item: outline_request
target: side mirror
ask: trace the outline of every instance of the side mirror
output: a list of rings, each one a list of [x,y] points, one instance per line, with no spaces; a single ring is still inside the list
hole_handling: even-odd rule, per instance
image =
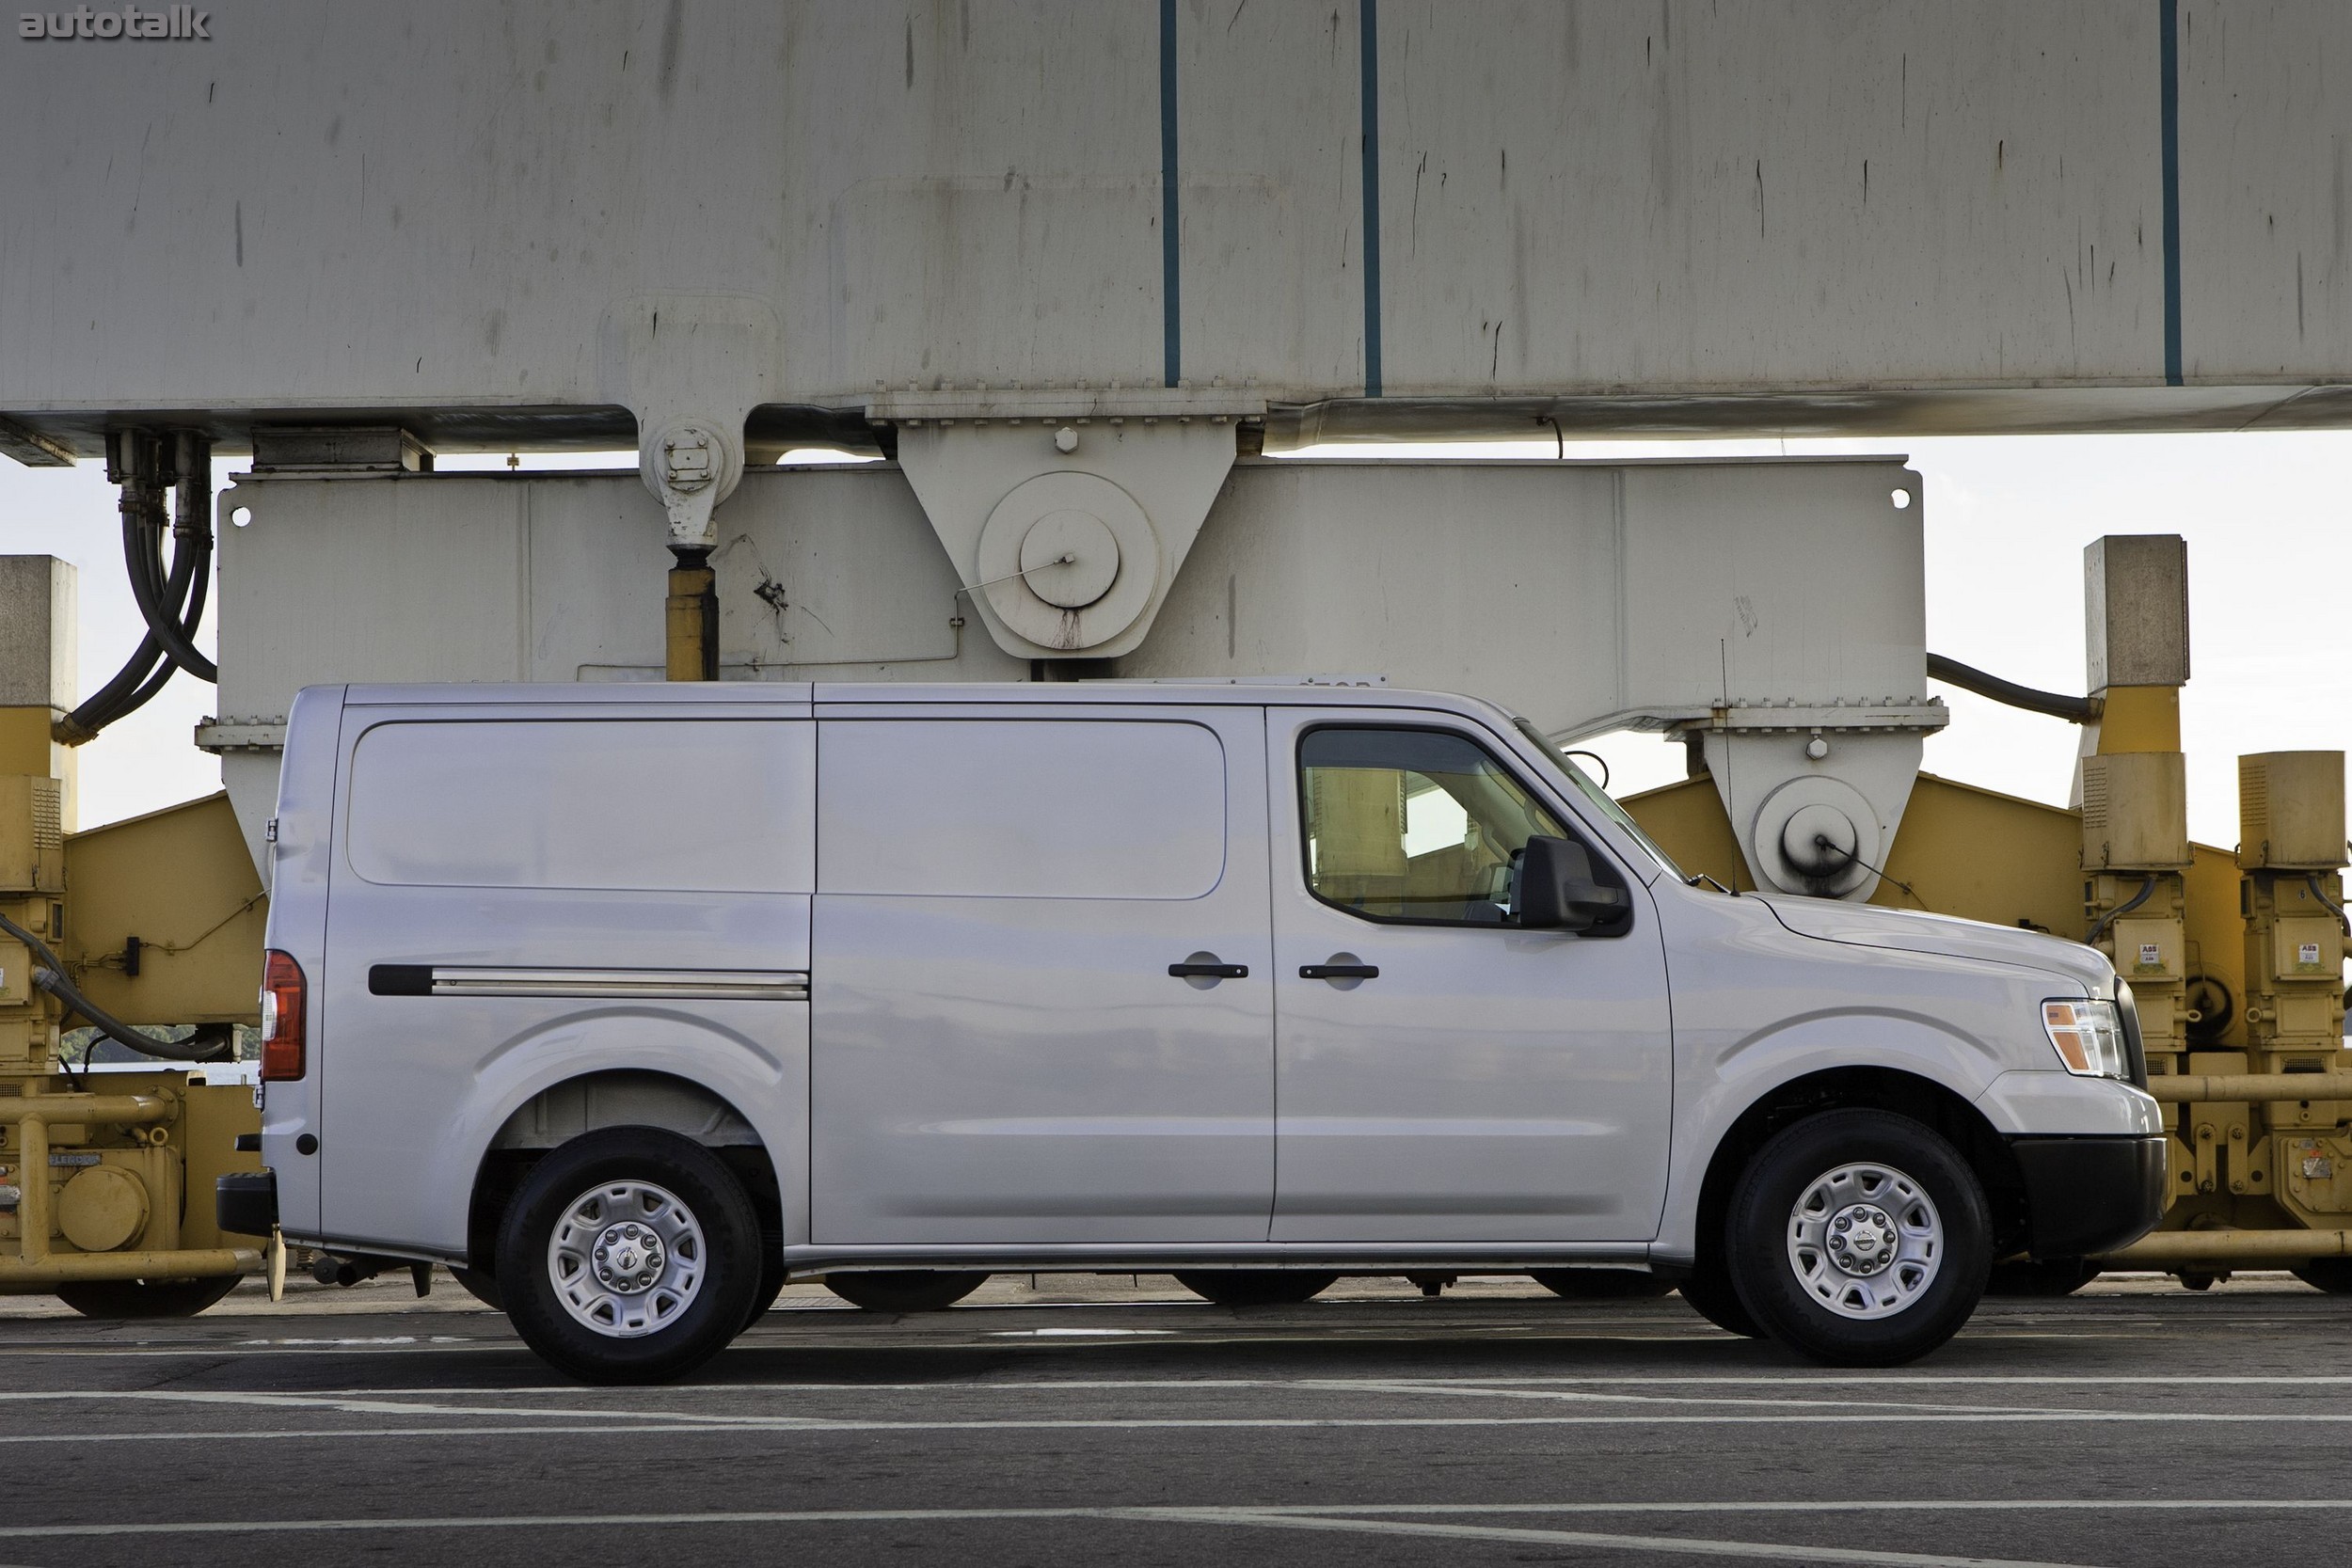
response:
[[[1582,846],[1564,838],[1539,835],[1529,839],[1520,857],[1514,903],[1519,927],[1581,932],[1618,914],[1626,906],[1625,891],[1597,881],[1588,852]]]

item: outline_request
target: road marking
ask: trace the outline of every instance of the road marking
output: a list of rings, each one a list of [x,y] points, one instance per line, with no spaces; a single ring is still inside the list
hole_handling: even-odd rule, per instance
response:
[[[2352,1424],[2352,1414],[2116,1412],[2089,1410],[1977,1414],[1729,1415],[1667,1414],[1520,1417],[1376,1417],[1078,1418],[901,1420],[774,1417],[703,1417],[622,1413],[608,1420],[551,1423],[501,1412],[499,1423],[475,1426],[375,1427],[183,1431],[0,1433],[0,1447],[173,1441],[214,1443],[280,1440],[386,1440],[425,1436],[501,1439],[517,1434],[702,1434],[755,1432],[775,1434],[1073,1432],[1423,1430],[1538,1428],[1801,1426],[2142,1424],[2273,1425],[2285,1418],[2303,1426]]]
[[[1548,1529],[1457,1523],[1424,1523],[1391,1517],[1348,1516],[1345,1512],[1241,1507],[1168,1507],[1033,1509],[778,1511],[622,1514],[450,1516],[396,1518],[105,1523],[0,1527],[0,1538],[13,1541],[162,1535],[176,1536],[524,1528],[692,1527],[836,1523],[1022,1522],[1077,1520],[1111,1523],[1168,1523],[1563,1544],[1648,1553],[1882,1565],[1885,1568],[2062,1568],[2066,1565],[1938,1554],[1917,1554],[1784,1543]],[[1656,1512],[1645,1505],[1626,1505],[1613,1512]]]

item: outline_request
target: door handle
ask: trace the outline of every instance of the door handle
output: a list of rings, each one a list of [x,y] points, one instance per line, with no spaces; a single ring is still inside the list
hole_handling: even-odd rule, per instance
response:
[[[1302,979],[1344,980],[1362,980],[1379,977],[1380,971],[1376,965],[1359,963],[1324,963],[1300,966],[1299,974]]]
[[[1248,977],[1248,970],[1246,965],[1211,961],[1186,961],[1169,964],[1168,972],[1170,976],[1183,978],[1238,979]]]

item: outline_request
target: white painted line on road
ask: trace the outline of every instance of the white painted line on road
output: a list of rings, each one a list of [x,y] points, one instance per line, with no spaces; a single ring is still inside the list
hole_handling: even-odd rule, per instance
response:
[[[761,1433],[774,1434],[1076,1432],[1434,1430],[1639,1427],[2040,1425],[2079,1424],[2274,1425],[2284,1419],[2304,1426],[2352,1424],[2352,1413],[2067,1411],[1989,1414],[1654,1414],[1503,1417],[1137,1418],[932,1420],[839,1419],[820,1418],[618,1416],[609,1420],[550,1424],[507,1419],[483,1426],[370,1427],[250,1430],[0,1433],[0,1447],[171,1441],[220,1444],[286,1439],[371,1441],[429,1436],[499,1439],[528,1433],[603,1434]]]
[[[0,1541],[167,1535],[178,1538],[215,1535],[592,1528],[608,1532],[615,1528],[772,1525],[1083,1521],[1104,1523],[1157,1523],[1381,1534],[1581,1546],[1650,1553],[1874,1565],[1878,1568],[2069,1568],[2061,1564],[1936,1554],[1902,1553],[1810,1544],[1562,1530],[1349,1516],[1339,1513],[1243,1508],[1119,1508],[820,1511],[778,1511],[634,1514],[451,1516],[364,1519],[141,1522],[0,1527]]]

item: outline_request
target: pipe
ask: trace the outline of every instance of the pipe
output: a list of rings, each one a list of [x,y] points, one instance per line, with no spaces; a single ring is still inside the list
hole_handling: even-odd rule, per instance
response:
[[[2214,1229],[2158,1231],[2117,1251],[2097,1255],[2092,1260],[2104,1267],[2168,1266],[2185,1263],[2222,1263],[2292,1262],[2352,1255],[2352,1230],[2260,1230],[2220,1227]]]
[[[2250,1101],[2309,1101],[2318,1100],[2352,1100],[2352,1073],[2319,1072],[2260,1074],[2168,1074],[2150,1077],[2146,1091],[2161,1103]]]
[[[2096,721],[2102,707],[2096,699],[2046,691],[2013,683],[1933,652],[1926,654],[1926,673],[1933,678],[2005,705],[2080,723]]]
[[[232,1248],[48,1254],[44,1246],[41,1256],[14,1259],[0,1256],[0,1293],[47,1293],[56,1283],[72,1281],[197,1278],[257,1273],[264,1266],[258,1249]],[[31,1234],[26,1232],[27,1253],[31,1253]]]

